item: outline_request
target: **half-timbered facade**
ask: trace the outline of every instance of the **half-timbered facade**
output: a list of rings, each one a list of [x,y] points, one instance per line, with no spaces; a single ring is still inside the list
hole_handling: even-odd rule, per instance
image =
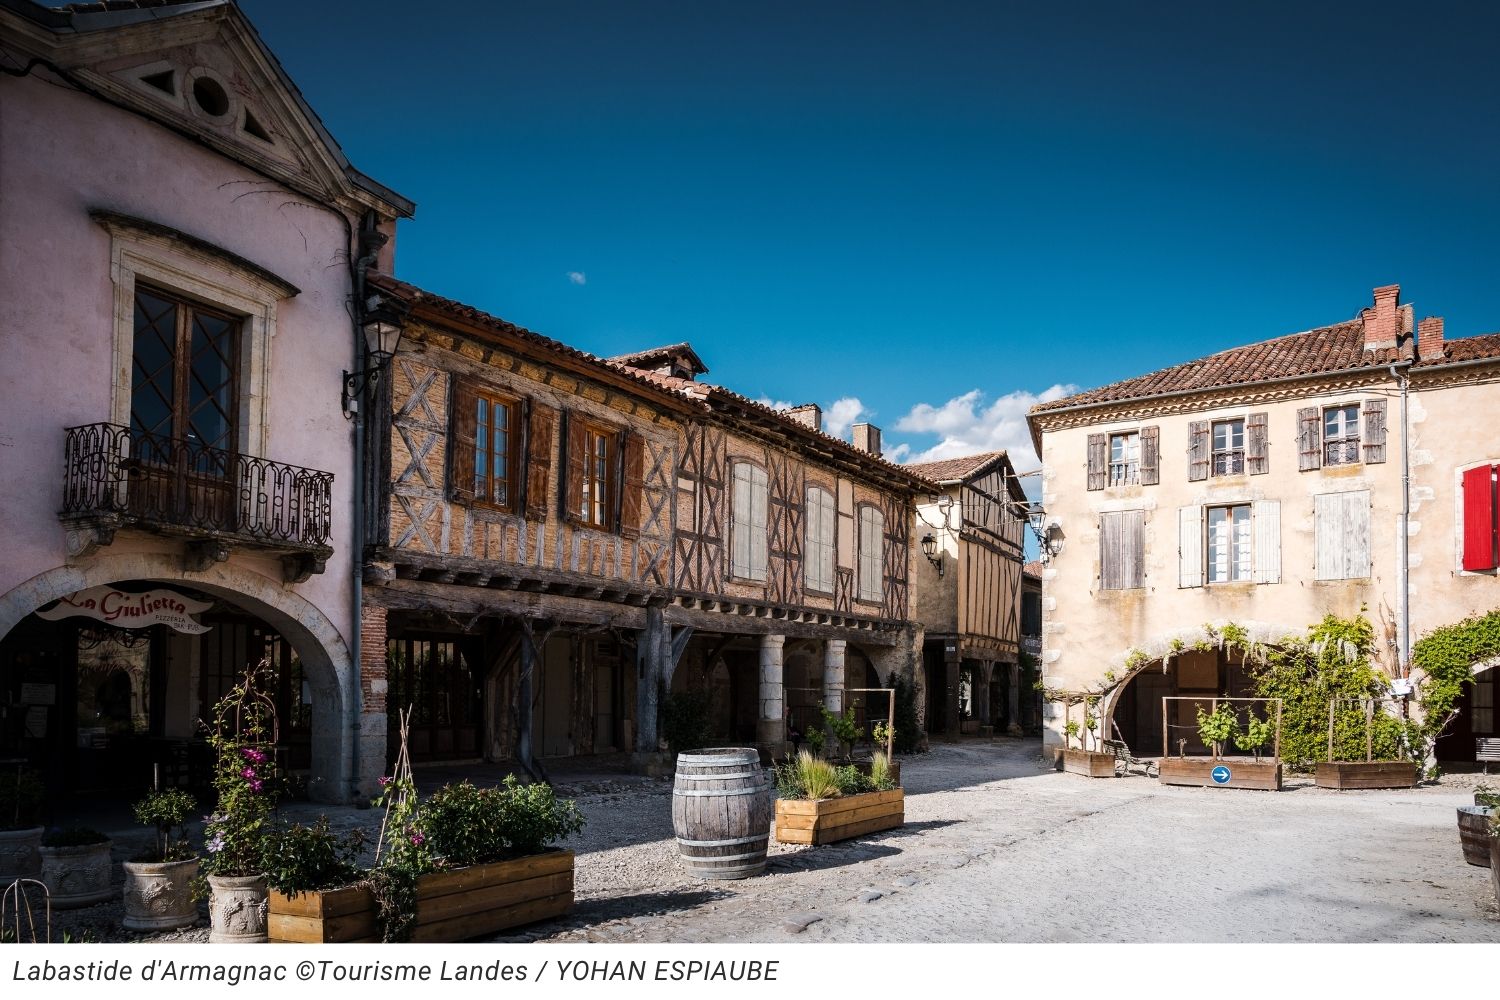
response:
[[[840,702],[849,654],[863,669],[853,687],[892,669],[910,672],[912,647],[906,557],[910,506],[919,479],[791,417],[697,380],[706,369],[688,346],[604,361],[403,282],[377,275],[371,284],[408,309],[403,342],[383,386],[369,446],[382,501],[370,509],[364,618],[366,684],[384,690],[394,742],[400,713],[408,711],[410,751],[417,760],[508,759],[540,775],[548,758],[631,752],[648,765],[661,744],[661,698],[697,690],[715,738],[757,743],[776,753],[788,733],[790,707]],[[861,591],[857,572],[874,550],[874,582]]]
[[[280,719],[277,767],[305,777],[312,797],[338,802],[366,796],[385,763],[358,735],[368,727],[355,662],[355,449],[340,397],[341,371],[363,366],[357,288],[359,268],[391,256],[395,221],[413,205],[354,169],[237,6],[225,0],[160,5],[87,4],[56,8],[10,0],[0,4],[0,357],[0,393],[6,557],[0,567],[0,758],[25,760],[45,774],[54,809],[66,809],[74,794],[129,797],[149,787],[156,769],[169,784],[205,785],[210,768],[199,722],[247,669],[263,661],[272,671]]]
[[[1394,285],[1374,289],[1374,303],[1349,321],[1238,348],[1035,407],[1028,418],[1043,461],[1043,500],[1055,553],[1044,567],[1044,680],[1049,689],[1071,693],[1104,686],[1106,672],[1118,680],[1100,708],[1106,737],[1122,736],[1138,753],[1161,754],[1164,722],[1175,738],[1197,739],[1192,718],[1163,719],[1163,695],[1251,694],[1244,668],[1217,650],[1200,650],[1204,624],[1235,622],[1262,643],[1300,634],[1325,614],[1368,615],[1377,628],[1380,665],[1396,682],[1409,681],[1411,643],[1423,633],[1497,606],[1495,496],[1500,454],[1487,422],[1475,418],[1499,407],[1500,334],[1445,340],[1441,317],[1416,320]],[[1476,739],[1498,737],[1488,704],[1475,704],[1437,751],[1444,760],[1474,760]],[[1046,725],[1049,744],[1061,743],[1062,711],[1055,708]],[[1469,696],[1487,702],[1492,692],[1483,677]]]
[[[908,466],[912,471],[939,484],[940,492],[920,499],[914,511],[912,551],[919,563],[915,577],[917,616],[925,631],[923,657],[927,691],[927,731],[955,736],[966,730],[1020,728],[1013,693],[1019,690],[1021,587],[1027,500],[1006,452],[992,452]]]

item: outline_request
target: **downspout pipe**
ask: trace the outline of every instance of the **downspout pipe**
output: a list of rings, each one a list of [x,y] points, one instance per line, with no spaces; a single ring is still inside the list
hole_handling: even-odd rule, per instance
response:
[[[352,623],[350,645],[354,677],[350,696],[351,762],[349,778],[348,801],[355,804],[361,801],[360,787],[363,711],[362,659],[363,569],[366,535],[364,521],[366,487],[371,475],[366,454],[366,399],[360,397],[352,415],[355,479],[352,504],[351,551]],[[353,289],[352,317],[354,341],[353,363],[349,371],[361,371],[367,367],[366,348],[363,328],[366,310],[366,277],[386,239],[378,230],[376,213],[367,210],[362,220],[357,245],[359,255],[354,263],[352,279]]]
[[[1400,429],[1402,500],[1398,538],[1398,606],[1399,610],[1397,672],[1402,679],[1409,679],[1411,654],[1409,531],[1411,504],[1408,411],[1411,361],[1400,365],[1392,365],[1389,370],[1400,391]]]

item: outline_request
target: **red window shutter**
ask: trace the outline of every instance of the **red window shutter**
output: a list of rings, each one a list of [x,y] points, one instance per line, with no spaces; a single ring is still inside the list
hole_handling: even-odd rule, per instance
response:
[[[1484,466],[1466,471],[1463,476],[1464,539],[1463,568],[1469,571],[1493,570],[1497,565],[1495,511],[1495,489],[1493,480],[1494,466]]]

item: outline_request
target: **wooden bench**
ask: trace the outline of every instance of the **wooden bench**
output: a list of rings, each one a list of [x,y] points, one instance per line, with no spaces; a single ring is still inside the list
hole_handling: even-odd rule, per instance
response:
[[[1141,767],[1147,777],[1152,777],[1152,768],[1156,768],[1159,775],[1159,765],[1154,761],[1136,757],[1123,740],[1111,740],[1107,739],[1102,741],[1103,751],[1114,756],[1117,768],[1123,765],[1125,774],[1129,774],[1132,765]]]
[[[1476,738],[1476,749],[1475,754],[1477,762],[1485,763],[1485,773],[1488,774],[1488,767],[1490,763],[1500,763],[1500,738],[1482,738]]]

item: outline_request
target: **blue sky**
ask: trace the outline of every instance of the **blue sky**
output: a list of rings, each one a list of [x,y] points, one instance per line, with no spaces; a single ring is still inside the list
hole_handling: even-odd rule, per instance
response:
[[[720,383],[758,399],[821,403],[841,430],[856,414],[880,425],[899,456],[939,457],[998,446],[1015,450],[1022,471],[1036,464],[1024,431],[1024,410],[1043,393],[1107,383],[1224,348],[1350,318],[1379,284],[1400,283],[1420,315],[1445,315],[1449,337],[1500,330],[1500,76],[1493,68],[1500,4],[753,3],[547,0],[419,5],[372,0],[240,2],[357,166],[419,203],[399,237],[400,276],[600,355],[689,339]]]

